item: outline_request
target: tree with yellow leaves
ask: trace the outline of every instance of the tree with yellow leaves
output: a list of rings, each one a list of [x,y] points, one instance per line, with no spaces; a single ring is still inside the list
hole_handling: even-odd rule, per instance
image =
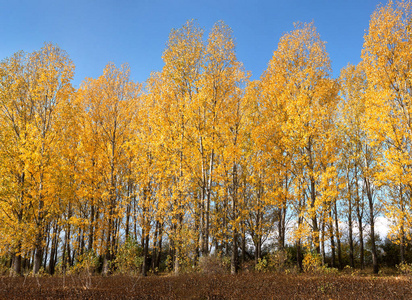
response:
[[[181,28],[170,32],[168,43],[162,57],[165,64],[161,73],[161,93],[157,96],[162,98],[157,101],[159,116],[159,135],[164,154],[160,159],[165,171],[163,178],[164,183],[170,183],[167,187],[170,201],[171,231],[169,235],[173,250],[174,269],[177,274],[180,270],[180,263],[183,258],[182,252],[185,212],[193,195],[189,188],[192,176],[190,160],[193,152],[189,147],[189,142],[192,138],[190,122],[191,116],[191,106],[197,96],[199,85],[203,47],[202,32],[193,21],[189,21]]]
[[[6,151],[8,159],[8,164],[2,166],[10,168],[7,173],[13,176],[8,183],[14,185],[13,193],[8,193],[2,204],[3,211],[8,217],[4,226],[14,228],[15,232],[9,232],[14,235],[21,236],[21,231],[30,232],[33,239],[28,241],[24,241],[28,236],[12,241],[15,253],[14,266],[15,271],[19,274],[23,242],[26,249],[35,249],[33,268],[34,274],[38,272],[42,263],[45,231],[47,222],[58,210],[58,201],[53,180],[54,167],[59,165],[57,151],[59,139],[58,120],[60,116],[61,110],[68,101],[73,89],[70,82],[73,76],[74,67],[71,61],[63,50],[51,44],[46,44],[43,48],[30,54],[18,53],[2,63],[2,85],[1,92],[2,124],[9,129],[8,134],[3,136],[10,139],[2,141],[2,151]]]
[[[381,170],[376,177],[377,181],[388,186],[393,191],[391,199],[387,206],[388,216],[396,220],[392,229],[392,236],[401,246],[402,253],[407,240],[406,228],[410,228],[411,224],[410,214],[405,213],[410,206],[411,182],[412,151],[411,134],[412,127],[411,118],[412,108],[411,104],[412,98],[412,74],[411,70],[412,60],[412,31],[411,27],[412,5],[411,1],[401,1],[396,3],[389,1],[387,5],[378,7],[371,17],[368,31],[365,37],[362,54],[362,60],[365,71],[367,83],[367,89],[365,93],[366,107],[366,128],[373,144],[384,144],[384,153],[380,158]]]
[[[300,199],[297,212],[299,219],[304,216],[312,221],[308,224],[312,237],[312,245],[318,252],[320,251],[319,228],[319,214],[324,205],[321,195],[320,184],[322,178],[328,171],[330,167],[333,171],[333,160],[329,162],[329,166],[325,168],[323,164],[332,146],[329,146],[332,126],[330,121],[333,117],[335,108],[337,104],[337,87],[335,81],[330,78],[330,62],[323,43],[312,22],[308,24],[295,24],[295,30],[284,35],[279,42],[278,48],[274,53],[267,70],[262,77],[262,93],[264,112],[271,125],[266,133],[271,134],[270,140],[277,142],[277,146],[272,148],[272,160],[278,162],[280,167],[286,167],[282,173],[286,175],[286,170],[293,172],[299,192],[295,195],[295,199]],[[299,227],[296,232],[301,231],[304,227],[298,221]],[[306,197],[308,201],[303,201]]]
[[[116,68],[113,64],[108,64],[104,70],[103,75],[96,79],[89,79],[83,83],[76,95],[76,100],[84,115],[84,124],[86,131],[82,143],[94,153],[90,156],[92,173],[96,163],[100,166],[99,172],[93,180],[100,181],[99,185],[103,186],[99,205],[101,216],[98,228],[100,235],[101,252],[104,256],[103,271],[106,275],[110,271],[109,265],[114,257],[116,244],[119,238],[119,223],[122,218],[122,208],[121,203],[123,191],[120,184],[123,166],[127,157],[125,148],[131,137],[131,125],[135,117],[136,102],[140,91],[140,86],[130,80],[128,66],[124,65],[120,68]],[[87,174],[87,168],[85,172],[87,177],[94,174]]]
[[[214,154],[218,157],[219,165],[215,173],[226,183],[221,187],[226,191],[221,194],[228,196],[217,199],[216,207],[220,205],[219,201],[229,200],[226,204],[230,207],[228,216],[231,229],[229,231],[231,235],[229,239],[232,245],[231,269],[232,273],[236,273],[238,255],[237,251],[238,247],[237,242],[240,223],[241,194],[240,189],[241,183],[240,176],[244,129],[243,122],[243,115],[244,107],[242,102],[243,96],[243,87],[246,77],[242,64],[238,62],[235,53],[235,46],[231,29],[222,22],[217,22],[210,33],[205,53],[205,68],[201,96],[208,104],[211,134],[206,141],[211,147],[208,176],[212,176]],[[210,194],[211,184],[207,183],[207,207],[210,206]],[[222,228],[215,228],[216,233]],[[220,145],[219,149],[215,149],[216,145]],[[209,222],[206,218],[206,227]]]

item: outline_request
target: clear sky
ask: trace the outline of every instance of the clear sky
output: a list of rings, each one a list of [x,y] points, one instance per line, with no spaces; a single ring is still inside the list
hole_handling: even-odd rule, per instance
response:
[[[52,42],[66,50],[76,66],[74,84],[77,88],[85,77],[98,77],[108,62],[113,62],[117,65],[127,62],[130,66],[132,79],[141,82],[145,81],[152,71],[160,71],[163,65],[161,57],[171,28],[180,28],[188,19],[195,19],[207,34],[217,20],[222,20],[232,28],[236,42],[237,57],[252,74],[252,79],[258,79],[267,66],[281,36],[285,33],[293,30],[293,23],[297,21],[306,22],[314,21],[323,41],[327,42],[327,50],[331,58],[334,77],[338,76],[340,69],[350,62],[354,64],[359,62],[365,31],[368,27],[370,16],[379,3],[387,1],[371,0],[261,0],[134,0],[0,0],[0,60],[5,58],[20,50],[28,52],[40,49],[45,42]]]

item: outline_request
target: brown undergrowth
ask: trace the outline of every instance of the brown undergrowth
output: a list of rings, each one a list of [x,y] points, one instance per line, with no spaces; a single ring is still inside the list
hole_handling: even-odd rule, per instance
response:
[[[293,274],[259,273],[249,273],[232,276],[227,274],[202,275],[198,274],[189,274],[177,276],[151,276],[147,277],[117,276],[104,277],[100,276],[92,276],[86,284],[84,278],[75,276],[57,277],[0,277],[0,299],[159,299],[412,299],[412,278],[405,276],[358,276],[344,275],[334,276]]]

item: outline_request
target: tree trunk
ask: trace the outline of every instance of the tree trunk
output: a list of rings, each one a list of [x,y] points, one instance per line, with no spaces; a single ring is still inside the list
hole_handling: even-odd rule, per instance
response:
[[[379,273],[379,269],[377,257],[377,253],[375,237],[375,230],[374,207],[373,198],[370,181],[366,178],[364,179],[365,183],[366,192],[367,196],[369,205],[369,215],[370,229],[371,249],[372,253],[373,271],[376,275]]]
[[[130,227],[130,204],[128,203],[126,207],[126,216],[125,233],[125,238],[127,241],[129,237]]]
[[[401,218],[402,218],[400,223],[400,257],[401,263],[404,263],[405,261],[405,238],[404,221],[405,207],[403,199],[403,193],[402,184],[400,184],[399,189],[400,203],[402,215]]]
[[[313,212],[314,215],[312,217],[313,243],[315,247],[316,253],[320,253],[319,233],[318,224],[317,219],[316,212]],[[311,208],[314,209],[315,207],[316,196],[315,187],[315,182],[313,177],[312,175],[310,180],[311,182]]]
[[[41,224],[42,220],[42,214],[43,213],[39,212],[38,225],[37,223],[38,229],[38,230],[35,243],[35,253],[33,265],[33,274],[38,274],[39,271],[42,264],[43,255],[43,251],[44,249],[42,244],[43,242],[43,232]],[[39,201],[41,202],[39,205],[39,210],[43,210],[43,201]]]
[[[346,174],[347,180],[348,200],[348,235],[349,241],[348,239],[349,245],[349,259],[350,267],[354,269],[354,255],[353,234],[353,230],[352,209],[352,187],[350,178],[349,167],[347,167]]]
[[[43,253],[43,247],[41,247],[42,238],[38,236],[36,239],[36,244],[41,246],[36,246],[34,259],[33,268],[33,274],[38,274],[39,271],[42,263]]]
[[[334,206],[335,224],[336,234],[337,244],[338,260],[339,266],[338,264],[339,269],[343,269],[342,252],[341,243],[339,227],[339,223],[337,211],[337,207],[336,200],[334,202]]]
[[[93,250],[94,234],[94,223],[95,211],[94,213],[95,208],[93,204],[91,206],[90,218],[89,233],[88,246],[88,250],[91,251]],[[93,198],[92,201],[93,203]]]
[[[21,239],[19,239],[16,249],[15,254],[13,261],[13,269],[15,274],[20,275],[21,273],[22,266],[21,247],[22,246]],[[24,199],[24,194],[25,172],[22,172],[20,177],[19,175],[19,184],[21,188],[20,198],[20,202],[23,203]],[[24,210],[20,209],[17,214],[18,224],[21,224],[23,219],[23,211]]]
[[[212,177],[214,158],[214,152],[212,148],[210,159],[209,171],[209,175],[206,193],[207,191],[206,212],[206,224],[204,246],[204,254],[208,255],[209,251],[209,245],[210,225],[210,209],[211,197]]]
[[[236,229],[234,229],[232,235],[232,244],[231,263],[231,274],[233,275],[237,273],[237,263],[238,255],[237,238],[237,234]]]
[[[243,266],[246,261],[246,233],[244,224],[242,224],[242,228],[241,245],[241,263]]]
[[[301,241],[300,237],[297,241],[296,245],[297,249],[297,255],[296,257],[297,261],[297,265],[300,272],[304,271],[303,270],[303,265],[302,263],[303,259],[301,245]]]
[[[364,253],[364,247],[363,228],[362,215],[360,212],[360,207],[357,207],[358,222],[359,232],[360,253],[360,266],[362,270],[363,270],[365,266]]]
[[[278,246],[279,250],[283,250],[285,248],[286,230],[286,204],[285,202],[285,206],[279,209],[279,215],[278,234],[279,234],[278,239]]]
[[[20,242],[16,248],[16,252],[13,259],[13,270],[14,274],[19,275],[21,275],[21,267],[22,263],[21,250],[21,244]]]
[[[352,214],[351,195],[349,195],[349,201],[348,206],[349,204],[348,221],[349,240],[349,251],[350,267],[353,268],[354,268],[354,253],[353,234],[353,229]]]
[[[51,238],[50,233],[50,227],[48,224],[46,227],[46,244],[44,248],[44,256],[43,265],[43,269],[46,270],[46,267],[48,255],[49,254],[48,251],[50,243]]]
[[[360,254],[360,268],[363,270],[365,266],[364,259],[364,248],[363,227],[363,210],[361,198],[359,195],[359,181],[357,169],[357,167],[355,164],[355,177],[356,197],[356,211],[358,226],[359,234]]]
[[[162,225],[160,222],[159,226],[158,243],[158,253],[157,258],[155,262],[155,273],[157,274],[158,269],[159,271],[161,257],[162,251]]]
[[[325,242],[325,221],[323,218],[321,225],[321,237],[320,241],[321,245],[321,249],[322,265],[323,267],[325,264],[326,259]]]
[[[55,271],[56,259],[57,250],[58,242],[58,237],[60,229],[57,227],[59,227],[57,223],[56,223],[54,228],[53,231],[53,236],[51,249],[49,267],[49,272],[52,276],[53,275]]]
[[[234,223],[232,226],[232,241],[231,270],[231,274],[236,274],[238,269],[238,255],[237,234],[237,224],[235,224],[236,221],[238,216],[237,211],[238,189],[238,182],[237,165],[235,161],[233,162],[232,185],[232,219]]]
[[[320,254],[319,231],[318,223],[317,219],[315,203],[316,203],[316,181],[313,174],[309,174],[310,186],[310,195],[311,199],[310,206],[313,211],[312,214],[313,214],[311,218],[312,222],[312,241],[315,247],[316,254]],[[309,168],[310,172],[314,172],[314,165],[312,151],[312,141],[310,137],[309,139],[308,145],[306,148],[308,154],[309,160]]]
[[[331,221],[329,225],[330,234],[331,248],[332,260],[331,264],[334,269],[336,266],[336,259],[335,248],[334,233],[333,222]],[[332,221],[332,218],[331,214],[330,212],[330,217]]]
[[[143,249],[143,259],[142,272],[142,276],[147,276],[148,267],[148,263],[149,257],[148,258],[149,240],[149,233],[147,232],[146,234],[145,241]]]

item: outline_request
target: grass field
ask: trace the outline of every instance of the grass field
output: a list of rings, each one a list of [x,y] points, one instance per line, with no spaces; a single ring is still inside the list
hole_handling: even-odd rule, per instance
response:
[[[117,276],[103,277],[99,276],[85,277],[80,276],[52,277],[0,277],[0,299],[412,299],[412,278],[401,276],[360,276],[342,275],[334,276],[312,275],[292,275],[268,273],[249,273],[234,276],[228,275],[206,275],[152,276],[147,277]]]

